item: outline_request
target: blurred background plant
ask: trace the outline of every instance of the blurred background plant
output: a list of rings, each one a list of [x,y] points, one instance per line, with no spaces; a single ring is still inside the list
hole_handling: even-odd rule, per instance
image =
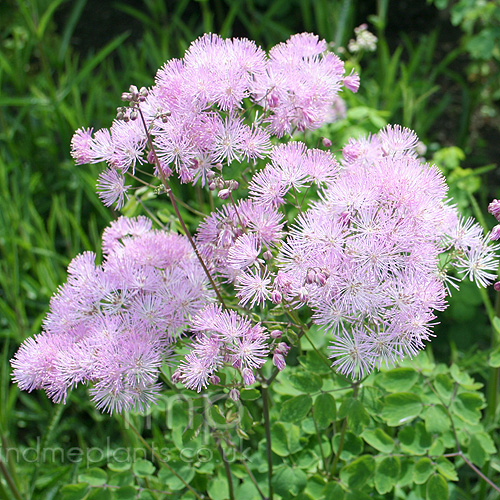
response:
[[[8,361],[22,340],[39,331],[51,295],[64,280],[67,263],[81,250],[98,250],[101,230],[116,214],[104,208],[94,192],[98,169],[74,166],[69,154],[70,139],[75,129],[91,122],[95,129],[110,124],[121,93],[131,84],[151,86],[155,72],[167,59],[181,56],[191,41],[206,32],[216,32],[224,36],[246,36],[267,49],[297,32],[314,31],[362,75],[360,93],[346,95],[346,118],[322,130],[339,151],[347,138],[376,131],[389,122],[413,128],[422,140],[422,155],[439,165],[448,178],[452,195],[465,214],[481,215],[492,197],[500,197],[497,157],[500,152],[499,127],[500,7],[496,1],[459,0],[402,1],[320,0],[126,0],[111,3],[94,0],[7,0],[0,3],[0,333],[2,341],[2,362],[0,370],[1,499],[49,499],[57,497],[62,485],[77,481],[79,466],[58,461],[27,463],[9,459],[7,450],[53,446],[103,449],[107,439],[118,445],[148,448],[134,430],[145,424],[141,418],[131,415],[132,425],[96,413],[81,389],[74,392],[67,407],[51,405],[43,394],[21,394],[10,382]],[[497,443],[498,362],[489,355],[497,348],[500,331],[492,296],[466,288],[452,299],[429,354],[446,365],[453,361],[486,385],[486,429]],[[484,483],[466,474],[453,488],[458,498],[494,498]],[[116,488],[126,488],[133,479],[142,498],[163,498],[160,492],[146,497],[149,475],[139,465],[132,476],[116,480]],[[163,429],[155,423],[146,433],[155,443],[164,444]],[[64,498],[84,498],[89,492],[75,486]],[[499,462],[491,461],[486,472],[498,478]],[[133,203],[126,206],[129,216],[139,212],[141,206]],[[491,216],[481,217],[487,228],[495,223]],[[105,496],[97,489],[88,498],[112,498]],[[208,494],[217,499],[217,483]],[[178,487],[174,477],[168,484],[170,489]],[[107,463],[104,455],[98,465]]]

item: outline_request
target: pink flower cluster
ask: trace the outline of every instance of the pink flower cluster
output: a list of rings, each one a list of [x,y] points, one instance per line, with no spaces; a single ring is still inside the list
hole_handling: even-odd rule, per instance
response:
[[[261,368],[265,362],[270,352],[268,344],[269,334],[259,323],[255,324],[233,311],[223,310],[219,306],[211,305],[206,308],[192,321],[191,330],[197,334],[190,346],[190,352],[181,363],[174,375],[174,380],[182,382],[188,388],[199,391],[207,386],[209,380],[213,383],[219,383],[219,378],[214,374],[225,364],[235,368],[240,372],[245,385],[252,385],[255,381],[255,375],[254,370]]]
[[[117,209],[122,208],[127,192],[123,176],[130,168],[133,172],[136,164],[153,163],[153,157],[148,154],[148,143],[144,125],[149,129],[159,163],[157,175],[168,177],[175,169],[182,182],[205,183],[215,167],[219,169],[234,162],[253,162],[267,156],[271,146],[270,137],[274,135],[278,137],[298,131],[316,129],[337,115],[341,106],[338,93],[344,83],[347,88],[357,92],[359,81],[356,74],[345,76],[344,64],[337,56],[327,50],[326,42],[311,34],[293,35],[288,41],[272,48],[268,55],[252,41],[245,39],[223,39],[217,35],[207,34],[191,44],[183,59],[171,59],[157,73],[154,86],[149,89],[133,89],[124,98],[138,100],[145,125],[136,110],[119,109],[118,118],[109,129],[80,129],[73,135],[71,153],[77,164],[106,162],[109,168],[100,175],[98,190],[104,203],[108,206],[116,203]],[[260,114],[253,109],[251,117],[244,115],[248,103],[261,108]]]
[[[132,88],[121,97],[131,102],[130,108],[119,108],[118,117],[109,130],[78,129],[72,140],[72,154],[78,164],[106,161],[108,169],[100,175],[97,188],[105,205],[123,206],[127,193],[124,175],[144,163],[154,164],[155,173],[169,190],[166,180],[175,171],[182,182],[207,184],[209,190],[219,189],[220,207],[202,219],[194,239],[198,257],[185,237],[153,229],[149,218],[117,219],[103,235],[104,263],[96,266],[94,253],[83,253],[68,267],[68,281],[53,298],[42,334],[25,341],[12,361],[15,380],[23,390],[44,389],[54,401],[64,401],[68,390],[80,383],[92,382],[91,394],[98,407],[111,412],[147,408],[155,399],[161,365],[172,357],[174,344],[185,331],[192,332],[187,354],[177,367],[172,380],[197,391],[220,382],[219,372],[228,367],[238,375],[227,383],[236,399],[239,387],[253,384],[268,357],[279,371],[285,369],[289,345],[281,341],[282,331],[263,328],[269,308],[274,308],[271,325],[279,315],[295,324],[299,308],[331,337],[331,364],[341,373],[358,380],[382,365],[392,366],[405,356],[415,356],[431,337],[437,311],[446,309],[446,297],[461,278],[473,279],[479,287],[496,280],[497,249],[472,218],[463,219],[447,197],[447,185],[439,169],[418,159],[416,133],[400,126],[388,126],[377,134],[346,143],[339,161],[328,151],[310,148],[298,141],[272,144],[270,139],[320,127],[342,109],[337,93],[342,85],[356,92],[360,79],[355,73],[345,76],[343,63],[314,35],[300,34],[272,48],[268,56],[250,40],[205,35],[193,43],[182,60],[170,60],[158,72],[152,89]],[[226,182],[222,170],[232,163],[245,163],[246,174]],[[213,303],[215,291],[239,312]],[[500,203],[495,200],[489,210],[500,220]],[[256,169],[257,159],[268,161],[262,169]],[[332,142],[324,137],[323,146],[328,149]],[[497,239],[500,232],[496,227],[491,239]],[[248,196],[241,198],[243,188],[248,188]]]
[[[103,236],[103,265],[95,264],[95,254],[86,252],[76,257],[68,266],[68,280],[52,298],[49,312],[44,323],[44,332],[23,342],[12,361],[14,379],[22,390],[44,389],[55,402],[65,401],[68,391],[80,383],[92,383],[91,394],[98,408],[112,412],[147,408],[154,400],[161,386],[157,382],[162,364],[170,358],[172,353],[171,345],[186,329],[192,317],[212,300],[214,294],[207,286],[207,279],[186,238],[175,234],[151,229],[151,221],[143,216],[133,219],[121,217],[107,228]]]

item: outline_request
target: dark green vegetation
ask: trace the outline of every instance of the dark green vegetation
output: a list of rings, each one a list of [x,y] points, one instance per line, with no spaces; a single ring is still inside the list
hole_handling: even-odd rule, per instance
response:
[[[103,207],[94,191],[97,168],[75,167],[68,152],[72,131],[81,126],[109,126],[122,91],[131,84],[152,85],[154,72],[168,58],[180,56],[192,40],[209,30],[225,36],[247,36],[267,48],[296,32],[311,31],[339,46],[346,47],[355,27],[365,21],[378,37],[377,51],[343,55],[361,71],[361,87],[358,95],[347,95],[348,117],[324,132],[339,150],[348,137],[375,131],[389,122],[413,128],[428,147],[426,157],[441,166],[448,179],[452,195],[465,214],[473,214],[489,228],[495,221],[485,212],[488,201],[500,195],[498,121],[499,28],[500,14],[496,2],[452,1],[338,1],[319,0],[227,1],[150,0],[121,2],[26,0],[0,2],[0,331],[2,342],[0,386],[0,499],[127,499],[197,498],[188,486],[213,499],[229,498],[228,472],[217,450],[226,449],[236,498],[261,498],[255,483],[268,495],[265,431],[260,423],[264,408],[259,390],[251,389],[242,394],[243,407],[225,399],[212,403],[187,391],[165,390],[165,400],[148,416],[109,417],[95,412],[84,388],[74,391],[65,407],[51,404],[42,393],[22,394],[10,382],[8,361],[22,340],[39,331],[51,295],[65,279],[67,262],[82,250],[98,251],[101,229],[116,215]],[[370,378],[361,388],[340,383],[304,337],[290,356],[290,365],[271,389],[274,404],[270,409],[275,494],[286,498],[343,499],[343,489],[329,475],[347,485],[346,499],[380,498],[435,499],[495,499],[499,494],[472,469],[479,469],[496,484],[500,484],[498,392],[500,309],[492,291],[482,293],[466,286],[452,298],[432,344],[416,362]],[[131,202],[124,211],[128,216],[140,213],[140,204]],[[165,217],[170,217],[168,203],[161,202]],[[326,460],[333,446],[338,458]]]

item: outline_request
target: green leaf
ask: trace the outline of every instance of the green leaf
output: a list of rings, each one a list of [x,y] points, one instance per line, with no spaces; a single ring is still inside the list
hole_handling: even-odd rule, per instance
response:
[[[423,422],[418,422],[416,425],[403,427],[399,432],[398,437],[402,446],[405,450],[417,455],[425,454],[432,444],[432,437],[425,429]]]
[[[299,493],[303,491],[307,483],[307,475],[300,469],[295,468],[293,469],[287,466],[283,466],[273,477],[272,482],[275,491],[285,499],[296,497]]]
[[[487,460],[487,456],[488,456],[486,452],[483,448],[479,440],[472,434],[469,444],[467,452],[472,462],[480,467],[481,467],[485,464]]]
[[[343,418],[347,417],[347,421],[350,429],[356,434],[360,434],[365,426],[370,423],[370,418],[363,405],[358,399],[349,398],[344,401],[339,410],[339,418]]]
[[[271,428],[271,447],[273,452],[280,456],[284,457],[299,451],[303,447],[300,442],[300,430],[298,426],[292,424],[280,422],[275,422]]]
[[[133,470],[135,475],[139,477],[145,477],[150,476],[154,474],[156,469],[152,462],[148,460],[142,459],[136,461],[133,465]]]
[[[388,391],[391,392],[407,392],[416,382],[419,376],[418,372],[411,368],[405,368],[401,367],[382,373],[378,380],[378,384]]]
[[[321,498],[325,500],[344,500],[344,491],[340,485],[336,482],[329,482],[323,489],[321,493]]]
[[[79,482],[87,483],[92,486],[101,486],[107,483],[107,474],[104,470],[97,468],[90,468],[85,470],[85,472],[79,474],[78,479]]]
[[[455,381],[466,389],[469,390],[477,390],[481,388],[483,384],[474,381],[474,379],[466,372],[461,370],[456,364],[452,364],[450,368],[450,373]]]
[[[484,401],[483,397],[480,393],[466,392],[457,395],[451,406],[453,413],[466,422],[471,424],[475,424],[479,422],[481,418],[481,413],[480,409],[484,407]]]
[[[492,351],[489,357],[488,362],[489,366],[496,368],[500,367],[500,346],[499,346],[493,351]],[[499,319],[496,316],[495,319]]]
[[[443,457],[439,457],[436,461],[436,466],[438,471],[446,478],[453,481],[458,481],[458,476],[454,464],[447,459]]]
[[[87,496],[88,500],[112,500],[112,494],[110,489],[108,488],[97,488],[99,489],[95,489]]]
[[[256,400],[260,397],[260,393],[261,392],[256,389],[245,389],[240,392],[240,399],[245,401],[249,401]]]
[[[124,462],[111,462],[107,464],[108,469],[109,469],[114,472],[120,472],[125,471],[130,469],[132,464],[129,462]]]
[[[429,478],[426,487],[426,500],[446,500],[449,498],[448,491],[448,485],[445,479],[439,474],[435,474]]]
[[[420,397],[412,393],[402,392],[389,395],[384,398],[385,404],[381,416],[385,420],[389,426],[398,426],[409,422],[419,415],[423,407]]]
[[[314,351],[308,351],[306,355],[298,358],[300,364],[306,369],[308,373],[323,374],[330,373],[331,371],[329,363],[325,362],[317,352],[313,350]]]
[[[423,457],[416,462],[413,469],[413,479],[416,484],[423,484],[427,481],[429,477],[433,472],[434,470],[432,462],[429,458]]]
[[[84,483],[75,484],[63,486],[60,491],[61,495],[61,500],[82,500],[88,493],[90,488],[88,484]]]
[[[158,474],[158,479],[165,485],[167,490],[179,491],[185,488],[185,482],[188,483],[195,477],[195,470],[191,463],[186,463],[185,461],[177,460],[169,460],[169,466],[179,475],[177,476],[170,470],[166,468],[161,468]],[[183,482],[180,478],[184,480]]]
[[[447,413],[445,408],[441,405],[435,405],[426,408],[421,416],[424,420],[426,428],[429,433],[442,433],[447,431],[451,429],[451,424],[450,419]]]
[[[355,434],[350,431],[347,431],[344,436],[343,447],[341,453],[341,459],[348,460],[354,458],[358,456],[362,453],[363,449],[363,442],[361,438]],[[341,437],[338,432],[333,438],[332,442],[333,450],[337,452],[340,442]]]
[[[228,483],[226,478],[219,477],[211,480],[208,485],[207,490],[209,497],[213,500],[224,500],[229,498],[229,490]]]
[[[340,473],[341,480],[347,484],[352,489],[360,488],[372,477],[375,467],[375,463],[374,458],[370,455],[363,455],[343,468]]]
[[[328,393],[323,393],[318,395],[314,403],[313,410],[313,416],[317,426],[319,430],[323,430],[336,420],[336,406],[334,397]]]
[[[289,380],[293,387],[302,392],[306,394],[310,394],[320,391],[323,384],[322,379],[317,375],[311,372],[306,373],[302,372],[293,373],[288,376]]]
[[[114,490],[113,495],[115,500],[135,500],[137,495],[137,491],[134,487],[130,486],[125,486]]]
[[[312,406],[312,398],[308,395],[300,395],[286,401],[282,406],[280,416],[283,421],[290,422],[296,422],[301,420],[307,415],[310,410]]]
[[[400,462],[398,457],[385,457],[377,464],[375,472],[375,486],[379,494],[384,494],[392,490],[398,479],[400,472]]]
[[[454,391],[454,383],[452,379],[446,374],[437,374],[434,384],[436,390],[438,394],[441,398],[446,404],[450,402],[451,397]]]
[[[363,431],[361,437],[371,446],[377,450],[385,453],[389,453],[393,450],[394,446],[394,440],[384,431],[380,428],[376,428],[375,430],[367,430]]]

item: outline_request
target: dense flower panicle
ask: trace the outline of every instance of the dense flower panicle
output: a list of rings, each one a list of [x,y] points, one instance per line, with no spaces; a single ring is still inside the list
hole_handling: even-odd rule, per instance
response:
[[[138,105],[143,116],[161,165],[155,165],[155,174],[161,176],[156,170],[175,170],[183,183],[206,182],[206,176],[219,163],[224,165],[244,161],[256,162],[269,154],[271,135],[282,136],[298,130],[314,129],[342,115],[344,106],[338,94],[342,86],[355,91],[359,79],[354,72],[344,78],[344,65],[338,57],[327,51],[327,43],[314,35],[306,33],[292,36],[287,42],[275,46],[267,56],[263,50],[247,39],[224,39],[214,34],[206,34],[191,44],[183,59],[175,59],[167,62],[157,73],[154,86],[144,92]],[[144,162],[153,163],[154,157],[148,157],[148,145],[143,123],[136,108],[132,111],[123,108],[109,130],[103,128],[92,135],[92,129],[78,129],[73,137],[71,152],[77,164],[106,162],[110,168],[123,173]],[[245,100],[263,107],[263,112],[244,122],[241,114],[246,108]],[[104,197],[104,202],[109,203],[109,197]]]
[[[252,385],[255,381],[254,371],[262,367],[270,353],[269,334],[259,323],[253,324],[249,319],[229,310],[222,310],[220,306],[210,305],[204,309],[193,319],[192,328],[197,334],[190,346],[190,350],[175,372],[173,380],[182,382],[186,387],[199,392],[209,384],[218,370],[224,366],[228,366],[238,370],[245,385]]]
[[[459,280],[450,270],[484,287],[496,279],[496,246],[488,241],[500,239],[500,224],[486,237],[472,218],[462,218],[448,198],[444,175],[434,166],[422,162],[417,153],[419,139],[413,130],[390,124],[377,134],[347,141],[339,162],[330,151],[310,149],[302,141],[271,142],[297,131],[314,130],[345,115],[345,103],[338,94],[342,87],[357,92],[360,78],[354,71],[346,75],[343,62],[317,36],[303,32],[272,48],[268,55],[252,41],[207,34],[192,43],[182,59],[169,60],[157,73],[151,89],[132,87],[121,96],[130,106],[118,108],[117,118],[107,130],[78,129],[72,138],[71,153],[77,164],[105,162],[108,168],[98,178],[98,194],[105,205],[122,209],[128,194],[124,176],[145,163],[154,164],[154,174],[163,181],[175,173],[181,182],[206,185],[223,204],[203,219],[194,237],[198,257],[185,237],[153,229],[150,218],[118,218],[102,234],[103,263],[97,265],[95,253],[84,252],[68,265],[68,280],[53,297],[41,334],[25,341],[13,359],[14,379],[22,390],[44,389],[54,401],[64,401],[69,390],[81,383],[92,383],[91,394],[97,407],[108,412],[145,409],[154,402],[160,390],[158,379],[162,364],[173,358],[173,344],[188,331],[192,334],[187,351],[171,378],[196,392],[220,381],[220,369],[235,369],[229,396],[237,401],[240,387],[255,384],[257,372],[270,357],[277,370],[284,370],[289,348],[278,329],[268,333],[250,310],[267,311],[268,304],[281,314],[307,306],[313,321],[331,336],[330,355],[334,369],[357,380],[382,366],[391,366],[406,356],[415,356],[433,336],[436,312],[446,309],[446,297]],[[207,273],[224,283],[222,293],[231,290],[239,312],[215,304]],[[248,168],[237,180],[224,178],[227,167],[244,162],[251,165],[253,175],[248,183],[248,197],[239,199],[234,191],[247,181]],[[500,202],[493,200],[488,209],[500,221]],[[320,143],[329,150],[333,143],[325,136]],[[266,159],[267,164],[258,170],[257,161]],[[293,212],[285,213],[286,204],[293,204]],[[298,212],[287,228],[284,223]]]
[[[206,276],[185,237],[151,229],[151,221],[145,218],[127,219],[123,217],[111,224],[103,236],[104,263],[97,266],[94,253],[86,252],[76,257],[68,267],[68,280],[52,298],[49,312],[44,322],[44,332],[24,342],[12,361],[14,380],[25,390],[44,389],[54,401],[64,401],[68,390],[81,383],[92,383],[91,393],[98,408],[111,412],[131,409],[144,410],[154,401],[160,387],[157,382],[160,366],[172,356],[171,344],[188,326],[191,316],[195,315],[212,299],[213,293],[209,290]]]
[[[432,336],[432,328],[435,323],[435,310],[442,311],[446,306],[448,272],[452,268],[484,287],[495,279],[498,265],[494,246],[488,244],[479,225],[471,219],[463,219],[446,199],[447,186],[437,167],[419,162],[414,150],[418,140],[414,132],[397,126],[389,126],[376,136],[349,143],[340,173],[320,190],[320,201],[312,203],[309,209],[297,218],[278,254],[279,271],[274,280],[274,286],[285,300],[297,307],[306,304],[313,310],[313,320],[333,335],[331,354],[334,366],[343,374],[359,379],[381,364],[392,365],[406,355],[414,356]],[[440,254],[447,254],[445,268],[440,263]]]

